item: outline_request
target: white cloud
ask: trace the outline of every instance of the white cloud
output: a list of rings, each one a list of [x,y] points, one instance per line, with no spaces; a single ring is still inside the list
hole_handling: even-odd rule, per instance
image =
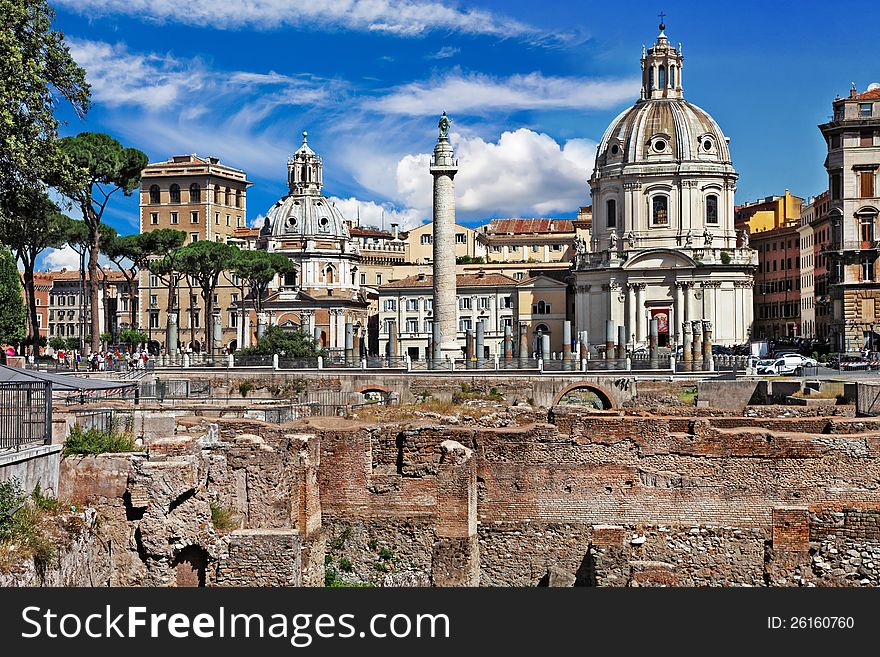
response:
[[[375,227],[390,230],[392,223],[398,224],[399,229],[403,231],[418,226],[426,219],[430,219],[430,215],[412,208],[399,208],[391,203],[377,203],[373,201],[366,201],[353,197],[346,198],[328,197],[342,213],[345,218],[357,223],[357,218],[360,217],[360,227]]]
[[[262,107],[268,111],[281,104],[298,105],[310,105],[325,100],[328,93],[338,88],[338,83],[320,80],[307,76],[287,76],[271,71],[267,73],[214,71],[198,59],[182,61],[168,54],[130,52],[124,44],[68,38],[73,58],[87,71],[87,78],[92,87],[93,99],[111,107],[130,105],[138,106],[150,111],[163,110],[176,105],[182,106],[191,119],[209,111],[202,105],[192,105],[193,98],[203,97],[209,91],[213,103],[222,102],[224,98],[238,97],[258,91]],[[264,115],[257,112],[256,120]]]
[[[80,255],[71,247],[68,245],[61,249],[48,249],[42,256],[42,267],[54,270],[59,270],[65,268],[69,270],[78,270],[80,265]]]
[[[456,55],[460,52],[460,48],[449,46],[444,46],[436,52],[426,56],[427,59],[446,59],[452,57]]]
[[[454,72],[439,78],[406,84],[391,90],[387,95],[367,101],[366,105],[372,109],[389,113],[409,115],[429,115],[438,113],[438,101],[442,109],[453,115],[457,113],[478,114],[501,111],[552,109],[605,109],[633,99],[639,93],[640,83],[637,79],[606,80],[566,77],[548,77],[536,72],[528,74],[499,78],[484,74]]]
[[[539,43],[558,43],[573,38],[568,34],[550,34],[511,18],[483,10],[455,8],[436,0],[311,0],[307,2],[292,2],[288,0],[190,0],[183,4],[176,0],[55,0],[54,4],[90,17],[106,15],[126,15],[166,23],[175,23],[230,30],[249,28],[268,30],[290,27],[309,27],[386,33],[404,37],[416,37],[435,30],[440,30],[473,35],[487,35],[503,38],[516,37]]]
[[[576,211],[589,197],[588,180],[593,168],[596,143],[585,139],[572,139],[561,145],[548,135],[522,128],[512,132],[504,132],[497,142],[487,142],[478,137],[464,138],[452,135],[460,167],[455,179],[457,212],[465,218],[476,219],[501,215],[521,215],[544,216],[551,214]],[[397,165],[396,180],[400,202],[430,214],[432,199],[432,177],[427,173],[431,155],[423,153],[403,157]]]

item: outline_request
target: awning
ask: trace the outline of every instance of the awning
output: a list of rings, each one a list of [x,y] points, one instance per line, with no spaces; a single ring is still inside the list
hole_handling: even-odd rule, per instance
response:
[[[111,381],[44,372],[21,369],[0,364],[0,382],[28,382],[36,380],[52,382],[54,391],[89,391],[121,389],[138,386],[136,382],[124,381]]]

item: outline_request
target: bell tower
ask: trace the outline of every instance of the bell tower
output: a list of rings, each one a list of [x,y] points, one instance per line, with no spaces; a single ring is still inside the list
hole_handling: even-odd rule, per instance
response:
[[[654,45],[645,51],[643,47],[643,54],[641,59],[642,71],[642,82],[641,99],[682,98],[682,63],[681,44],[677,49],[670,44],[665,34],[665,25],[662,21],[663,14],[661,14],[660,32]]]
[[[322,186],[322,159],[308,146],[307,139],[308,133],[304,130],[302,134],[303,139],[301,147],[288,160],[288,180],[290,193],[296,195],[320,195]]]

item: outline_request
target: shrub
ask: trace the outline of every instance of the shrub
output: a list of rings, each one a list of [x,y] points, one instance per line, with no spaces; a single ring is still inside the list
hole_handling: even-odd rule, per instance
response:
[[[352,531],[351,527],[345,527],[339,534],[330,541],[330,547],[333,549],[340,549],[345,546],[346,542],[350,538]]]
[[[16,544],[22,557],[29,556],[33,558],[36,565],[41,568],[45,567],[55,555],[54,543],[40,529],[41,518],[51,509],[54,513],[58,508],[58,501],[42,496],[38,488],[31,496],[25,495],[17,478],[14,477],[0,483],[0,542]]]
[[[134,451],[134,444],[132,436],[128,434],[102,431],[95,428],[83,430],[79,425],[75,425],[64,444],[63,455],[90,455],[108,453],[129,452]]]
[[[0,482],[0,540],[10,540],[14,521],[14,515],[19,507],[24,501],[25,497],[20,484],[16,476],[4,481]]]
[[[371,550],[376,550],[378,546],[378,541],[375,539],[370,539],[367,544],[368,548]]]
[[[390,560],[394,558],[394,552],[386,547],[382,547],[379,552],[379,558],[383,560]]]
[[[379,572],[385,573],[389,572],[389,567],[385,562],[379,561],[374,564],[374,569]]]
[[[239,383],[238,389],[240,394],[242,398],[246,398],[248,394],[253,388],[253,384],[249,381],[246,380]]]
[[[346,557],[344,557],[339,560],[339,568],[344,572],[352,572],[353,568],[353,563]]]
[[[233,520],[234,511],[233,510],[215,503],[211,501],[210,505],[212,524],[217,531],[226,531],[233,528],[234,523]]]
[[[726,264],[724,265],[730,264],[731,260],[731,257],[729,253],[725,251],[722,251],[720,256],[722,264]]]

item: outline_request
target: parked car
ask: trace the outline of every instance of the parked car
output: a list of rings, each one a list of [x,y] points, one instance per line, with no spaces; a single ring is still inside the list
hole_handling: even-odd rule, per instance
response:
[[[865,370],[870,369],[871,365],[869,361],[864,356],[841,356],[839,363],[839,370]]]
[[[778,375],[784,375],[795,374],[803,367],[800,355],[790,355],[779,358],[769,359],[759,361],[757,368],[757,374]]]

